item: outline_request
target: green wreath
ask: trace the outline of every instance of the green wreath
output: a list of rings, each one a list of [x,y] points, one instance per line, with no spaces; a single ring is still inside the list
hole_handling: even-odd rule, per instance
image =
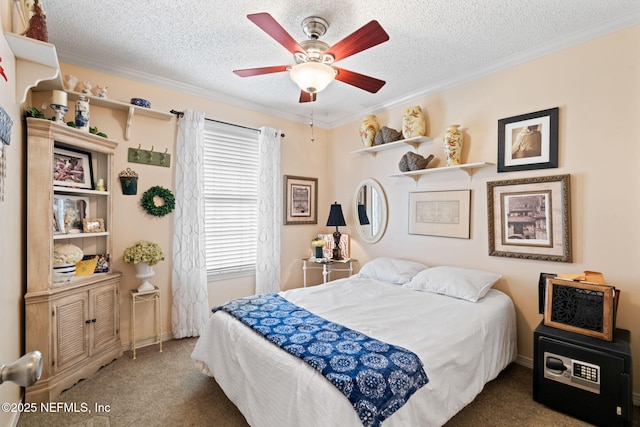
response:
[[[161,217],[171,212],[175,206],[175,198],[169,189],[159,186],[153,186],[142,195],[141,204],[147,213],[154,216]],[[164,200],[163,205],[159,206],[156,205],[154,199],[156,196]]]

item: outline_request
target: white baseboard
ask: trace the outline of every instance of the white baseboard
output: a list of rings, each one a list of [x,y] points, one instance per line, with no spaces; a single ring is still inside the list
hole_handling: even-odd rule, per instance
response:
[[[524,367],[531,369],[533,369],[533,359],[528,357],[525,357],[521,355],[518,355],[516,360],[515,363]],[[638,406],[640,406],[640,393],[633,393],[632,396],[632,401],[633,405]]]

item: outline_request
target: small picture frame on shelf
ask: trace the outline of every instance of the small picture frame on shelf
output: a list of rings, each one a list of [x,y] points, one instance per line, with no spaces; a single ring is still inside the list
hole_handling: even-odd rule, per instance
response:
[[[87,260],[91,259],[98,258],[97,263],[95,267],[94,274],[101,273],[109,273],[110,258],[110,254],[91,254],[89,255],[84,255],[82,260]]]
[[[83,233],[92,233],[105,232],[104,221],[102,218],[83,218]]]
[[[91,153],[65,147],[54,146],[53,155],[53,180],[54,186],[71,187],[93,190],[94,188],[92,169]]]
[[[83,221],[88,215],[88,211],[89,201],[88,197],[61,195],[54,195],[53,205],[54,225],[54,234],[69,234],[82,233],[84,229],[83,225]]]

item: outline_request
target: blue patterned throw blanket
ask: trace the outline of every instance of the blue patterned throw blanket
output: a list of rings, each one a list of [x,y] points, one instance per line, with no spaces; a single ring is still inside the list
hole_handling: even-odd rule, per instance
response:
[[[419,358],[413,353],[401,347],[385,343],[320,317],[292,303],[277,294],[263,294],[234,300],[213,309],[226,311],[287,352],[300,358],[322,374],[349,399],[364,426],[378,426],[404,404],[412,394],[429,381]]]

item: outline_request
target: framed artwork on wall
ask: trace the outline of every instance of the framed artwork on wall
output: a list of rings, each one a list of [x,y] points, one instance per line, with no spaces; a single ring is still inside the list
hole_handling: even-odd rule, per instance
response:
[[[498,172],[505,172],[554,168],[558,168],[558,125],[559,107],[506,118],[498,120]]]
[[[317,188],[318,182],[318,178],[313,178],[285,175],[284,178],[284,189],[283,193],[284,207],[284,225],[301,224],[317,224],[317,204],[318,192]]]
[[[409,196],[409,234],[415,234],[470,239],[470,208],[471,190],[459,190],[454,191],[412,192]]]
[[[94,189],[91,158],[91,153],[87,152],[54,146],[53,163],[53,178],[54,186],[75,187],[75,188]]]
[[[570,207],[570,175],[558,175],[541,177],[488,182],[487,187],[488,204],[489,255],[497,256],[560,262],[572,262]]]

